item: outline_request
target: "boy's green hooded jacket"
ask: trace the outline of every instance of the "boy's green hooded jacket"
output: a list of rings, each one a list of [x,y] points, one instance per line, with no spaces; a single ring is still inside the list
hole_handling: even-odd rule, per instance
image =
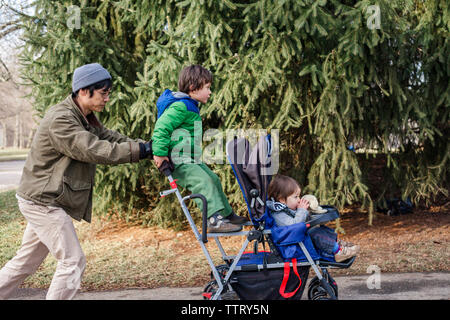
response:
[[[158,119],[155,126],[152,138],[152,143],[153,155],[160,156],[170,156],[176,166],[178,163],[177,158],[200,159],[201,155],[202,129],[202,120],[199,114],[198,103],[186,94],[181,92],[173,92],[166,89],[158,99],[157,103],[158,115]]]

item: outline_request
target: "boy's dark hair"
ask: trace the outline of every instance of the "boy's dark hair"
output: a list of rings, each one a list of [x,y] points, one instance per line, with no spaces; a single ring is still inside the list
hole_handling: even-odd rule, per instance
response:
[[[212,83],[212,73],[200,65],[192,65],[184,68],[180,73],[178,83],[178,90],[182,92],[187,93],[202,88],[205,84]]]
[[[269,185],[268,190],[268,195],[269,199],[273,198],[277,201],[281,200],[281,199],[285,200],[296,191],[300,187],[296,180],[290,177],[282,175],[275,175],[272,179]]]
[[[110,79],[106,79],[101,81],[100,81],[89,86],[78,90],[76,92],[72,92],[72,98],[76,98],[78,96],[79,90],[84,90],[88,89],[90,93],[90,97],[94,96],[93,95],[94,90],[105,89],[105,90],[109,90],[112,86],[112,80]]]

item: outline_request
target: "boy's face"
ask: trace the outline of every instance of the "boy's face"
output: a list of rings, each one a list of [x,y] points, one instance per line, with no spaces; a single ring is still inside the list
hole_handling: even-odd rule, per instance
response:
[[[190,97],[201,103],[206,103],[208,100],[210,96],[211,92],[210,87],[211,87],[211,83],[207,83],[203,85],[202,88],[192,91],[189,94]]]

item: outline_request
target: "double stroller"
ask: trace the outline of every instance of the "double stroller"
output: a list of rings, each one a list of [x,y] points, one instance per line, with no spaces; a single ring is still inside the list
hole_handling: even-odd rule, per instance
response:
[[[211,270],[211,281],[205,286],[203,294],[204,299],[278,300],[283,299],[300,300],[306,285],[310,269],[314,270],[315,276],[309,283],[307,295],[310,300],[338,299],[338,286],[327,270],[331,268],[349,268],[354,261],[355,257],[339,263],[315,249],[307,230],[339,218],[339,211],[331,206],[322,206],[328,212],[313,216],[306,222],[280,227],[276,226],[265,203],[269,184],[278,158],[273,156],[273,146],[271,134],[261,137],[253,148],[247,139],[235,137],[226,144],[227,159],[231,165],[245,200],[251,221],[247,222],[248,227],[242,231],[229,233],[207,233],[207,201],[202,194],[193,194],[183,197],[171,175],[169,167],[163,164],[161,170],[169,180],[171,189],[161,192],[161,197],[175,193],[185,215],[205,255]],[[186,205],[187,200],[198,198],[203,202],[202,215],[202,231],[198,230]],[[245,239],[237,255],[228,255],[220,241],[220,237],[241,236]],[[214,239],[225,263],[216,267],[206,246],[208,239]],[[253,242],[253,250],[246,251],[247,247]]]

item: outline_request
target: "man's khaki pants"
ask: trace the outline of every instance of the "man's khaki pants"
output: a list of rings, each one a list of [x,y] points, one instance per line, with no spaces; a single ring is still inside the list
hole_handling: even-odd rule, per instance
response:
[[[86,265],[86,260],[77,237],[71,217],[62,208],[42,206],[17,197],[20,210],[28,222],[23,237],[22,244],[15,257],[7,263],[0,271],[0,299],[8,299],[25,279],[36,271],[49,252],[57,259],[57,267],[45,299],[51,300],[58,299],[72,299],[79,289],[82,275]]]

